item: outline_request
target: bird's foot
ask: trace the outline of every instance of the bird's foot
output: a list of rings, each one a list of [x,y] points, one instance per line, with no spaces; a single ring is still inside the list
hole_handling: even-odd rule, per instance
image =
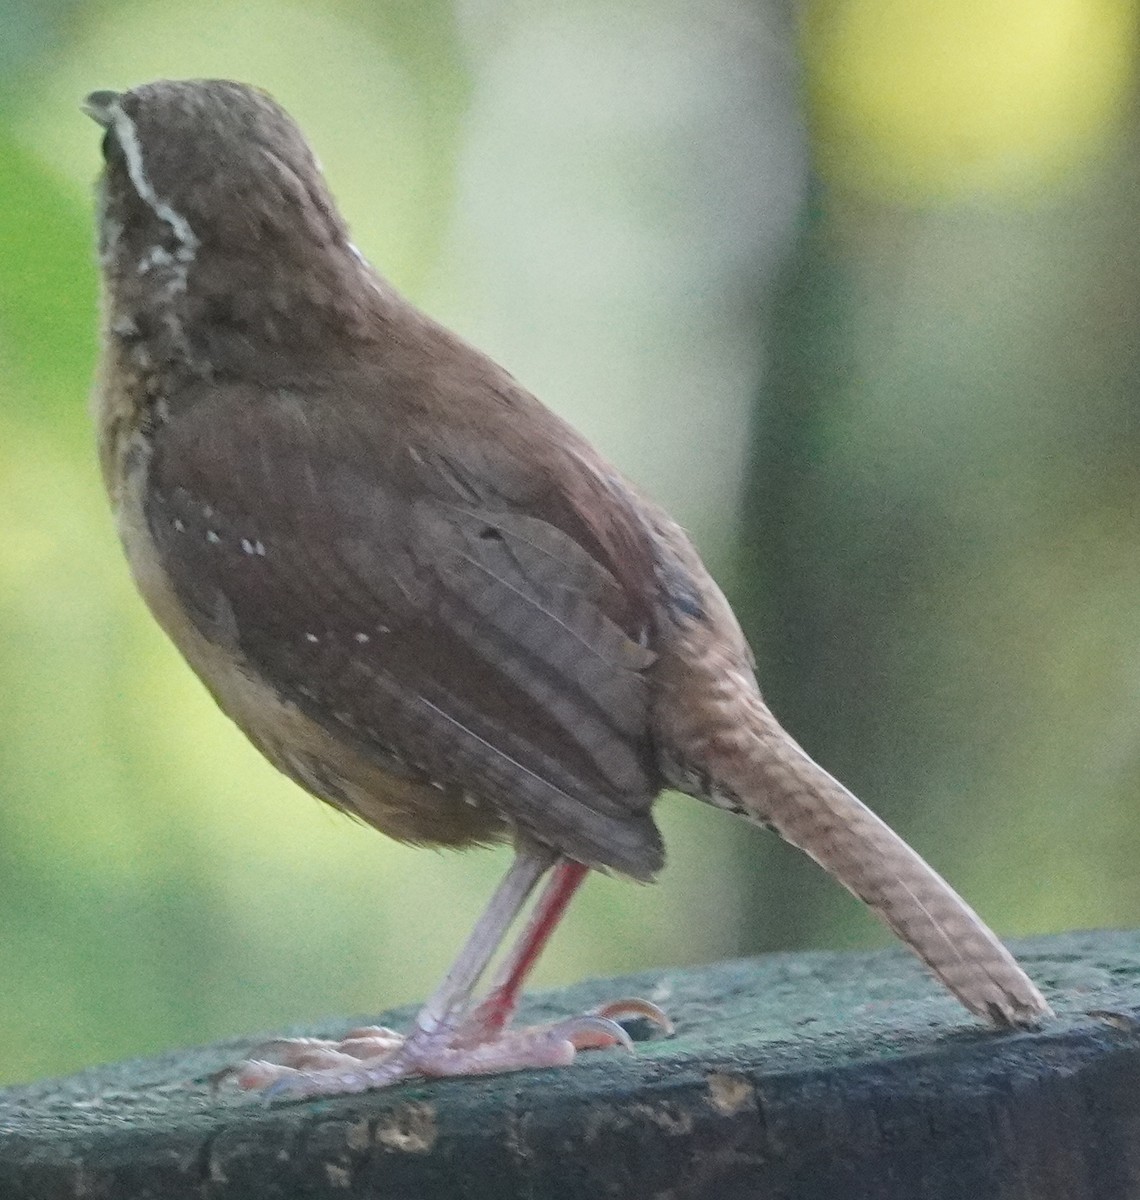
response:
[[[519,1070],[570,1065],[579,1050],[619,1047],[632,1051],[633,1042],[618,1018],[644,1018],[669,1035],[673,1026],[661,1009],[646,1000],[629,999],[612,1002],[588,1013],[547,1024],[513,1030],[500,1028],[496,1011],[483,1003],[459,1022],[443,1023],[433,1030],[418,1028],[406,1037],[382,1026],[356,1028],[339,1041],[312,1038],[280,1040],[258,1048],[258,1056],[226,1072],[245,1090],[260,1089],[265,1099],[297,1099],[355,1093],[386,1087],[410,1076],[447,1077],[506,1073]]]

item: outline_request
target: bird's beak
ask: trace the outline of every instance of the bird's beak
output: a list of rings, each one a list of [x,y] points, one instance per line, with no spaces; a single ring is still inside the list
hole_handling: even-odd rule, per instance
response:
[[[103,128],[109,128],[114,121],[114,113],[118,110],[121,94],[112,90],[97,90],[90,93],[83,101],[80,106],[81,110],[89,116]]]

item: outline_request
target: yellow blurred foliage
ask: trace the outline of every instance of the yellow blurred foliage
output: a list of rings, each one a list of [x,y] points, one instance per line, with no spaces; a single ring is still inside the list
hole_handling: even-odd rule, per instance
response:
[[[1127,102],[1136,54],[1136,4],[1129,0],[825,0],[808,8],[802,31],[818,165],[828,181],[915,203],[950,201],[972,196],[1027,195],[1056,183],[1093,157],[1116,127]]]

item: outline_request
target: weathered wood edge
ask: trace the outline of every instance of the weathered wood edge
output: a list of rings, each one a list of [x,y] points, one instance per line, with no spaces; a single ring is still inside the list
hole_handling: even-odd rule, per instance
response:
[[[642,1043],[633,1057],[611,1051],[584,1056],[571,1069],[480,1079],[415,1083],[363,1096],[271,1106],[228,1089],[213,1093],[207,1077],[261,1039],[247,1038],[0,1091],[0,1196],[7,1200],[89,1200],[319,1198],[652,1197],[927,1198],[1020,1197],[1111,1200],[1140,1195],[1140,931],[1067,934],[1018,943],[1015,950],[1058,1010],[1058,1019],[1039,1031],[994,1033],[980,1028],[903,953],[780,955],[584,984],[533,998],[522,1017],[540,1021],[618,996],[641,993],[667,1006],[678,1026],[675,1039]],[[359,1019],[312,1026],[307,1032],[339,1033]]]

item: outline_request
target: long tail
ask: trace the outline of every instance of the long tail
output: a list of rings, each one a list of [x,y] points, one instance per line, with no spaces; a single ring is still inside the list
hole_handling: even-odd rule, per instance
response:
[[[751,674],[730,661],[711,662],[704,655],[696,673],[704,677],[698,706],[673,706],[668,743],[677,753],[674,786],[772,829],[811,857],[856,896],[870,906],[966,1008],[996,1025],[1030,1025],[1052,1014],[1047,1002],[998,938],[956,892],[923,859],[867,807],[807,755],[775,719],[756,689]]]

